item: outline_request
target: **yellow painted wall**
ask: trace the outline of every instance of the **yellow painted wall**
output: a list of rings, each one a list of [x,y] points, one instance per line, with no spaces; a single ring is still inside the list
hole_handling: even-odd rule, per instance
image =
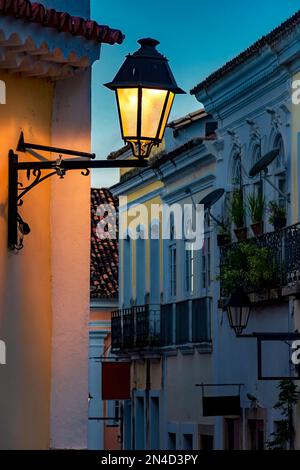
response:
[[[23,130],[27,139],[34,142],[46,144],[51,144],[51,130],[53,85],[45,80],[22,78],[16,75],[8,75],[1,73],[0,79],[5,81],[7,89],[7,104],[0,107],[0,297],[1,301],[0,312],[0,338],[6,342],[7,350],[7,365],[0,367],[0,419],[1,423],[0,448],[4,449],[23,448],[47,449],[49,445],[50,378],[51,372],[51,282],[50,259],[50,231],[49,227],[50,209],[50,182],[46,181],[24,198],[24,206],[20,210],[23,217],[31,226],[32,232],[26,239],[26,247],[22,252],[14,253],[7,250],[7,207],[8,185],[8,150],[16,148],[20,131]],[[20,153],[20,160],[24,160],[25,156]],[[26,153],[26,159],[33,158]],[[21,180],[26,183],[25,176]]]

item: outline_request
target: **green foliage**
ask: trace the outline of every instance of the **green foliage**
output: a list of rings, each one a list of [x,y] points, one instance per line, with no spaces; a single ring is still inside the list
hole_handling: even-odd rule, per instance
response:
[[[227,251],[224,266],[222,266],[221,275],[221,281],[226,291],[231,292],[237,287],[246,287],[253,286],[266,287],[271,284],[276,272],[275,269],[275,261],[269,248],[256,246],[255,243],[249,241],[237,243]]]
[[[267,444],[268,449],[277,449],[275,450],[286,449],[288,445],[293,449],[293,444],[295,432],[293,421],[293,408],[297,403],[299,399],[299,390],[292,380],[286,379],[281,381],[278,387],[279,389],[278,402],[275,404],[274,409],[281,410],[282,419],[277,424],[277,430],[271,434],[272,438]]]
[[[253,193],[248,196],[248,206],[251,218],[253,224],[257,223],[262,222],[265,206],[265,198],[261,195],[256,195]]]
[[[244,227],[245,211],[244,207],[243,194],[242,189],[237,189],[232,193],[231,198],[231,204],[230,206],[231,216],[236,228],[240,228]]]
[[[268,207],[270,215],[269,216],[269,223],[273,225],[274,225],[275,218],[276,219],[283,219],[286,217],[286,213],[284,208],[280,207],[277,202],[273,201],[270,201]]]

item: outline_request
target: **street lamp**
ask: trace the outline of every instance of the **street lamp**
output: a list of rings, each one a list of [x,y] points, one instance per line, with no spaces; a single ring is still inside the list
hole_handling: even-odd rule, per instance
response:
[[[178,87],[170,68],[167,59],[156,50],[159,41],[149,38],[138,40],[141,48],[133,54],[129,54],[112,82],[105,84],[110,90],[115,90],[121,130],[123,140],[130,145],[134,156],[141,159],[149,157],[151,150],[154,145],[158,146],[162,141],[165,129],[174,99],[175,94],[186,93]]]
[[[23,248],[23,236],[30,234],[30,227],[22,218],[19,212],[19,208],[23,203],[23,198],[33,189],[47,179],[57,174],[62,179],[69,170],[81,170],[82,175],[88,176],[91,168],[138,168],[147,167],[148,163],[145,158],[149,156],[153,145],[158,145],[162,140],[167,122],[173,102],[175,94],[186,93],[178,87],[165,57],[155,49],[159,42],[149,38],[138,41],[142,47],[132,55],[128,55],[120,70],[113,81],[105,86],[116,92],[121,127],[124,140],[130,144],[133,150],[133,155],[138,158],[134,160],[95,160],[96,154],[63,148],[59,148],[26,141],[22,131],[17,147],[17,152],[40,151],[51,152],[60,155],[56,160],[34,161],[19,161],[18,155],[11,149],[9,153],[9,183],[8,206],[8,248],[18,250]],[[19,172],[26,172],[28,184],[24,185],[19,178]],[[65,159],[63,155],[79,158]]]
[[[242,288],[236,290],[230,295],[229,299],[226,304],[226,308],[229,324],[231,328],[235,331],[236,336],[240,336],[244,330],[247,326],[251,310],[251,302],[248,296]]]

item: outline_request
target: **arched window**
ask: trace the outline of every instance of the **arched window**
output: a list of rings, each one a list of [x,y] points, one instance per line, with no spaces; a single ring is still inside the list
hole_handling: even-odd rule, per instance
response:
[[[241,155],[239,154],[234,154],[232,158],[232,162],[231,181],[232,185],[236,187],[240,187],[242,184],[242,174]]]
[[[282,168],[280,169],[284,169],[285,165],[285,158],[284,145],[283,140],[281,135],[279,133],[275,139],[274,144],[274,148],[279,150],[279,153],[275,161],[275,168],[277,169]]]
[[[263,197],[263,182],[259,173],[254,179],[254,195],[259,196]],[[262,155],[261,154],[261,145],[256,143],[253,147],[252,152],[252,162],[251,167],[257,163],[260,159]]]
[[[286,198],[282,195],[286,194],[287,188],[287,179],[285,161],[285,154],[284,143],[281,135],[279,133],[275,139],[273,148],[280,150],[276,159],[275,158],[273,169],[275,178],[275,182],[276,186],[282,194],[277,193],[278,203],[282,208],[286,209]]]
[[[253,149],[252,156],[252,165],[253,165],[258,162],[261,157],[261,149],[259,144],[255,144]]]

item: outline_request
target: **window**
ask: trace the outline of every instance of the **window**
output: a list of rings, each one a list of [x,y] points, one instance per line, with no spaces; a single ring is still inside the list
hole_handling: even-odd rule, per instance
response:
[[[205,133],[206,137],[213,135],[214,135],[218,127],[218,123],[215,121],[210,121],[205,124]]]
[[[150,303],[155,304],[160,304],[160,240],[159,223],[153,222],[151,225],[150,254]]]
[[[211,303],[208,297],[192,300],[192,342],[202,342],[211,340]]]
[[[202,282],[202,289],[205,290],[209,289],[211,281],[211,245],[210,238],[208,234],[206,234],[205,237],[203,246],[201,252],[201,258],[202,276],[201,274]]]
[[[239,450],[240,448],[240,419],[238,418],[226,418],[225,421],[225,450]]]
[[[136,417],[135,438],[135,446],[136,450],[144,450],[145,448],[145,413],[144,398],[142,397],[137,397],[136,400]]]
[[[142,227],[138,227],[139,236],[136,241],[136,258],[135,256],[136,262],[136,299],[137,305],[142,305],[145,303],[146,285],[146,250],[145,233]]]
[[[253,149],[252,158],[252,165],[253,165],[259,161],[261,157],[261,148],[259,144],[256,144]]]
[[[151,397],[150,424],[150,436],[151,450],[158,450],[160,446],[160,430],[159,409],[159,398],[157,397]]]
[[[232,176],[231,174],[232,180],[232,185],[238,187],[240,187],[242,184],[242,173],[241,158],[240,154],[235,153],[233,156],[232,171]]]
[[[275,161],[275,168],[284,168],[285,164],[285,156],[283,140],[281,135],[278,135],[275,140],[274,143],[274,149],[278,149],[279,151],[278,155]]]
[[[169,283],[170,296],[175,298],[177,289],[176,276],[176,270],[177,254],[176,245],[175,232],[174,221],[172,221],[171,224],[170,234],[169,251]]]
[[[132,294],[132,254],[131,239],[129,234],[125,240],[124,238],[123,245],[124,252],[123,257],[124,261],[123,280],[123,298],[124,306],[126,307],[130,306]]]
[[[189,340],[189,301],[181,301],[183,302],[178,302],[176,305],[176,344],[183,344],[188,342]]]
[[[113,419],[108,420],[107,422],[107,426],[113,427],[114,426],[119,426],[120,408],[120,402],[117,400],[108,400],[107,403],[107,416]]]
[[[161,334],[162,344],[166,346],[166,345],[170,345],[173,344],[173,304],[166,304],[161,306]]]
[[[183,434],[183,450],[193,450],[193,435],[191,434]]]
[[[171,450],[176,450],[176,433],[168,433],[168,449]]]
[[[284,144],[281,135],[278,135],[274,142],[274,148],[279,150],[278,156],[275,160],[274,165],[275,183],[277,187],[281,193],[286,194],[287,188],[286,178],[285,157]],[[286,209],[286,200],[284,196],[278,193],[277,195],[278,199],[278,203],[282,208]]]
[[[201,450],[205,450],[209,451],[213,450],[214,444],[214,439],[213,435],[202,435],[200,436]]]
[[[192,295],[194,292],[194,244],[192,244],[191,248],[193,249],[189,250],[185,249],[185,279],[186,293]]]

